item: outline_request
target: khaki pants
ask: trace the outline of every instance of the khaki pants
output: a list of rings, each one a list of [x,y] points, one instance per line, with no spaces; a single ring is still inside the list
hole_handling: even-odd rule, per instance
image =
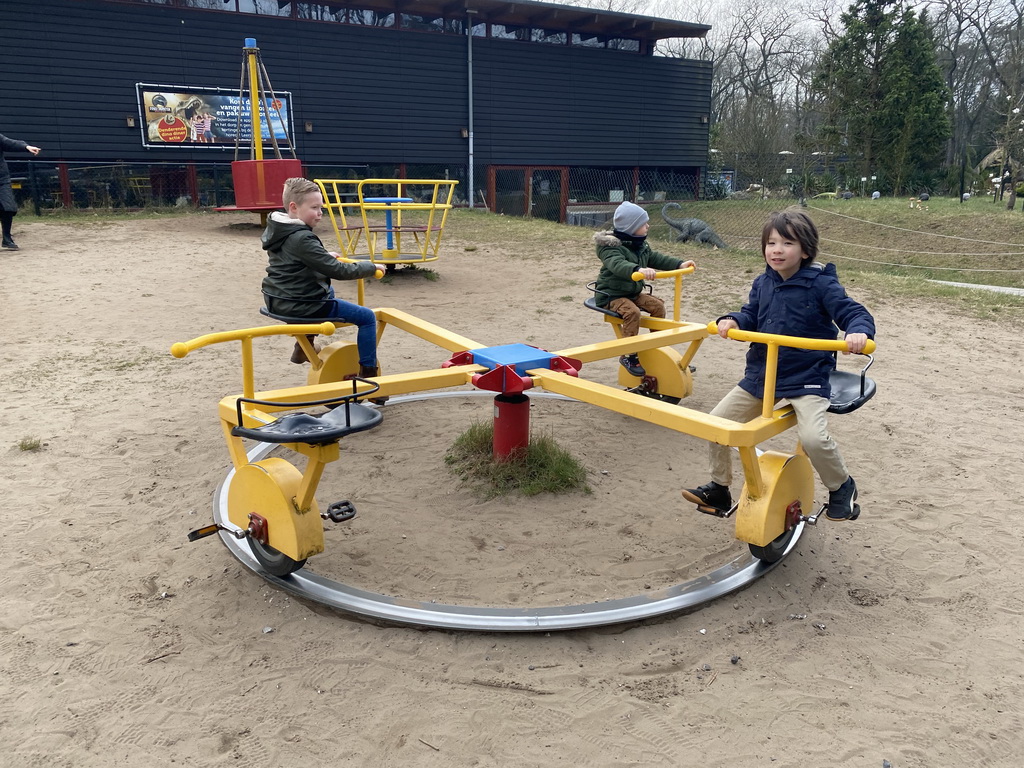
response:
[[[797,420],[797,436],[812,465],[828,491],[837,490],[850,476],[838,447],[828,431],[827,412],[829,399],[815,395],[786,398],[792,404]],[[743,423],[759,415],[762,409],[762,400],[754,397],[737,385],[715,407],[711,415]],[[727,487],[732,481],[732,456],[730,447],[711,443],[709,453],[711,480]]]
[[[641,310],[645,311],[652,317],[665,318],[665,306],[662,300],[647,293],[643,292],[634,298],[620,298],[612,299],[609,303],[608,308],[622,316],[621,331],[625,337],[638,335],[641,315]]]

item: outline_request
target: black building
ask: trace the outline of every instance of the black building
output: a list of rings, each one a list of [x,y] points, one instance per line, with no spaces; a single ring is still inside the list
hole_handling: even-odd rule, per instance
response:
[[[129,178],[151,181],[148,190],[164,198],[181,193],[200,205],[229,202],[200,192],[212,186],[214,196],[231,193],[226,166],[233,158],[234,140],[208,144],[162,143],[148,138],[140,83],[172,91],[239,93],[245,38],[255,38],[274,90],[288,95],[291,143],[310,175],[438,177],[442,172],[461,180],[460,192],[467,197],[471,186],[492,208],[562,219],[570,199],[604,199],[613,188],[630,199],[646,185],[674,198],[696,188],[706,163],[711,63],[652,55],[657,39],[704,36],[707,26],[543,3],[494,0],[329,0],[4,0],[0,6],[0,132],[45,148],[37,160],[20,164],[21,172],[55,169],[57,197],[69,201],[74,183],[89,167],[125,164]],[[530,192],[541,188],[550,201],[540,208]]]

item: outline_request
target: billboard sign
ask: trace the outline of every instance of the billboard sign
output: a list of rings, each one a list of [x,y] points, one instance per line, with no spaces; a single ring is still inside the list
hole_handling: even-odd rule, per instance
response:
[[[234,148],[237,143],[243,146],[250,146],[252,137],[251,103],[249,97],[227,89],[171,86],[137,83],[137,90],[143,145],[149,147]],[[276,92],[272,98],[268,96],[259,102],[260,132],[264,146],[271,144],[271,134],[280,145],[290,146],[289,138],[292,134],[291,92]]]

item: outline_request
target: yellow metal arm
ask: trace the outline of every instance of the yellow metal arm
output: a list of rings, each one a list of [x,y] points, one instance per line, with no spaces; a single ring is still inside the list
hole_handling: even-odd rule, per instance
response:
[[[266,326],[207,334],[184,342],[177,342],[171,346],[171,354],[177,358],[183,358],[192,351],[210,345],[233,341],[240,341],[242,346],[243,397],[252,398],[254,390],[254,379],[252,345],[252,340],[259,337],[279,335],[333,335],[336,329],[334,323],[327,322],[316,324],[297,324]]]
[[[780,346],[818,351],[841,352],[849,352],[846,340],[837,339],[833,340],[808,338],[730,329],[727,334],[729,338],[734,340],[766,344],[767,351],[762,417],[770,418],[774,407],[778,360],[778,351]],[[864,349],[864,354],[872,354],[876,348],[875,342],[869,339]],[[708,322],[708,333],[718,334],[718,321]]]
[[[400,310],[392,308],[377,308],[376,311],[379,323],[392,325],[410,334],[451,352],[459,352],[471,349],[482,348],[488,346],[459,335]]]
[[[266,326],[211,333],[190,340],[186,342],[177,342],[171,346],[171,354],[177,358],[182,358],[194,350],[214,344],[232,341],[250,339],[258,337],[278,335],[312,335],[316,334],[331,335],[335,332],[336,326],[332,323],[326,323]]]
[[[689,342],[700,342],[707,337],[706,327],[697,323],[678,323],[661,319],[643,317],[640,325],[660,332],[656,334],[643,334],[559,350],[556,354],[580,360],[585,363],[631,353]]]

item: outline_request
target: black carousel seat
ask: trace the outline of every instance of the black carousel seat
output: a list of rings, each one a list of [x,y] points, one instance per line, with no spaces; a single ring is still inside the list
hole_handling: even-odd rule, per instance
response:
[[[286,403],[291,407],[310,407],[320,405],[332,408],[326,413],[318,417],[307,413],[290,413],[266,424],[256,427],[234,426],[230,432],[234,436],[270,443],[303,443],[313,445],[325,445],[336,441],[347,435],[371,429],[383,421],[383,412],[354,400],[359,397],[368,397],[380,388],[376,383],[359,377],[353,377],[353,394],[324,400],[295,403]],[[242,423],[242,403],[258,405],[284,405],[278,401],[264,401],[239,397],[236,404],[239,425]],[[369,383],[373,388],[361,394],[355,392],[357,382]]]
[[[621,319],[622,315],[605,307],[599,306],[597,302],[598,296],[607,296],[606,292],[597,289],[595,280],[587,285],[587,288],[592,291],[595,295],[587,299],[583,302],[584,306],[590,309],[601,313],[608,316]],[[654,288],[649,283],[644,285],[644,290],[650,295]]]
[[[596,302],[596,297],[590,297],[584,301],[584,305],[588,308],[602,313],[609,316],[617,318],[621,318],[621,314],[613,311],[605,307],[598,306]]]
[[[598,305],[597,300],[599,295],[607,295],[596,288],[596,281],[587,284],[587,288],[595,294],[584,301],[584,306],[592,310],[599,312],[608,316],[621,319],[621,314],[604,307]]]
[[[829,412],[839,414],[849,413],[858,409],[876,394],[876,383],[866,376],[866,372],[873,362],[873,357],[867,354],[868,362],[860,372],[833,370],[830,375],[830,384],[831,390]]]
[[[310,304],[312,308],[318,308],[325,303],[324,299],[309,300],[275,296],[264,291],[265,305],[259,310],[262,315],[287,324],[303,324],[327,322],[332,322],[338,325],[351,325],[342,320],[328,316],[299,316],[287,315],[275,312],[270,309],[273,305],[275,300],[283,300],[296,303]]]
[[[605,307],[598,305],[597,300],[599,296],[607,296],[606,292],[597,289],[595,280],[587,285],[587,288],[592,291],[595,295],[587,299],[583,302],[584,306],[590,309],[601,313],[608,316],[621,319],[622,315]],[[649,284],[645,284],[644,288],[648,293],[652,293],[652,286]]]

